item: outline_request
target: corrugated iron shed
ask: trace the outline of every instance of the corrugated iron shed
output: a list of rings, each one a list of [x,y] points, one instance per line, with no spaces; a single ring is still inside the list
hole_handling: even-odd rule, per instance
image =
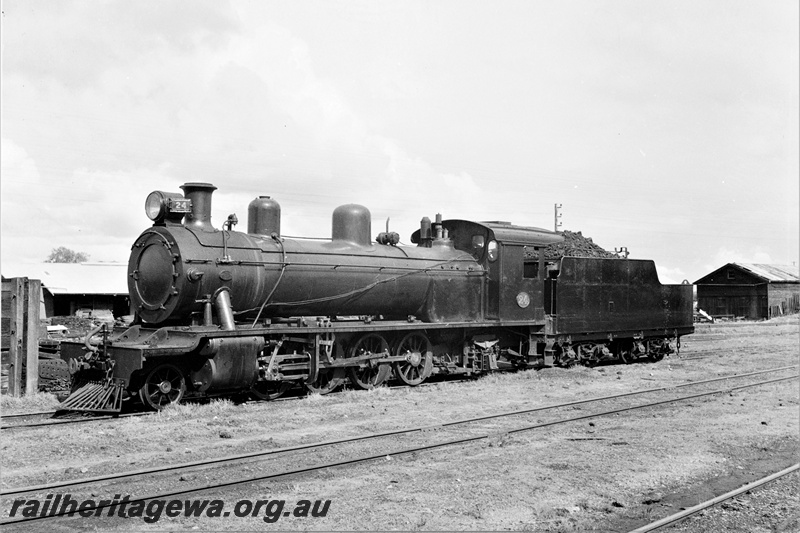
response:
[[[765,319],[800,311],[800,272],[797,266],[789,265],[738,263],[728,263],[696,281],[698,306],[713,317],[743,317],[753,319]]]
[[[732,263],[735,265],[753,274],[771,282],[796,282],[800,281],[800,267],[791,265],[758,264],[740,263]]]
[[[55,295],[82,295],[86,294],[103,295],[124,295],[128,293],[127,280],[127,264],[121,263],[7,263],[3,262],[0,274],[5,278],[24,277],[41,280],[42,286]]]

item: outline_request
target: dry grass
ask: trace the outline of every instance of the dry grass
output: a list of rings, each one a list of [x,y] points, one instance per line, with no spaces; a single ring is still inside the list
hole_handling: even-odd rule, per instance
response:
[[[36,394],[19,397],[13,397],[6,395],[0,396],[0,414],[5,415],[40,412],[43,411],[51,411],[55,409],[59,403],[55,395],[48,393],[34,393]]]
[[[417,453],[310,475],[233,488],[217,496],[231,503],[243,498],[332,499],[329,517],[314,520],[284,519],[271,526],[276,529],[374,530],[493,530],[578,531],[632,529],[637,521],[665,514],[662,504],[642,505],[647,498],[669,499],[671,494],[688,494],[714,477],[740,472],[764,457],[776,461],[793,456],[798,438],[798,393],[796,383],[784,383],[642,411],[582,421],[563,426],[494,437],[475,444]],[[172,407],[154,416],[123,419],[111,423],[3,434],[1,461],[3,487],[33,484],[64,475],[65,468],[85,468],[90,475],[311,442],[397,428],[439,423],[459,418],[570,401],[797,363],[798,325],[796,318],[775,323],[710,325],[714,339],[687,338],[682,355],[713,354],[705,359],[687,360],[671,357],[657,364],[607,365],[592,369],[581,367],[489,375],[477,380],[443,381],[416,388],[381,387],[371,391],[347,391],[326,396],[314,395],[282,402],[237,404],[223,400]],[[267,526],[258,519],[181,520],[169,524],[177,529],[250,530]],[[88,520],[80,527],[107,529],[132,528],[130,522]],[[567,416],[591,412],[595,407],[577,406],[560,411]],[[528,424],[557,414],[542,412],[529,416]]]

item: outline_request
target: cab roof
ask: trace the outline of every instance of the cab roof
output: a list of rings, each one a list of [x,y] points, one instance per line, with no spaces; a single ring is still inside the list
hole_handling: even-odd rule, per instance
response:
[[[494,239],[501,243],[510,244],[541,246],[562,242],[564,241],[564,237],[559,233],[540,228],[532,227],[519,226],[506,222],[492,221],[490,222],[482,222],[476,223],[489,229],[494,234]]]
[[[488,238],[504,244],[534,246],[543,246],[564,241],[562,234],[540,228],[519,226],[514,225],[508,222],[491,221],[479,222],[457,219],[449,219],[442,222],[443,227],[451,231],[457,228],[473,228],[470,233],[481,233],[488,234]],[[419,243],[420,230],[416,230],[411,237],[411,243]]]

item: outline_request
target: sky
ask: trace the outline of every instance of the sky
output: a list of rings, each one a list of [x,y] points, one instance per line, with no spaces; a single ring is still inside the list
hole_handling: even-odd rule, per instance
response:
[[[212,222],[217,228],[234,212],[245,231],[247,204],[258,195],[270,195],[281,204],[284,236],[330,237],[332,211],[341,204],[358,203],[370,208],[374,236],[388,226],[407,243],[423,216],[487,220],[554,229],[554,204],[561,204],[561,229],[580,231],[608,251],[627,246],[632,258],[656,260],[662,282],[694,281],[728,262],[797,264],[800,235],[799,9],[796,0],[745,1],[733,0],[525,0],[211,1],[189,0],[6,0],[2,2],[0,252],[3,264],[42,261],[59,245],[89,254],[91,261],[127,262],[131,244],[148,225],[143,202],[152,190],[176,192],[189,181],[213,182]]]

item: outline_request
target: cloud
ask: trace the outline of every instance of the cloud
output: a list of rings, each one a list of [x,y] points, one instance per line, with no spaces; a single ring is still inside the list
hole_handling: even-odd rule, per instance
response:
[[[729,263],[737,262],[741,263],[770,264],[774,262],[770,254],[759,247],[754,249],[745,251],[738,248],[732,249],[721,247],[714,254],[709,262],[705,263],[704,267],[707,274]]]
[[[285,231],[301,235],[329,236],[330,214],[337,205],[359,201],[371,209],[381,230],[386,218],[392,217],[392,229],[402,231],[404,240],[423,217],[459,205],[463,216],[481,213],[472,210],[484,193],[476,181],[466,172],[440,172],[423,159],[407,152],[399,141],[374,132],[329,79],[318,76],[306,42],[269,18],[225,13],[220,23],[195,14],[194,24],[178,23],[176,28],[151,27],[141,13],[126,19],[127,7],[101,7],[88,22],[84,36],[76,37],[70,24],[87,15],[85,4],[78,3],[75,12],[62,8],[42,13],[41,26],[27,28],[32,33],[9,37],[34,44],[4,65],[8,115],[3,124],[11,137],[4,139],[3,249],[5,254],[36,260],[58,245],[85,251],[98,260],[126,260],[129,244],[147,224],[140,209],[146,195],[153,189],[176,191],[184,181],[207,181],[218,185],[212,218],[218,226],[231,211],[242,215],[252,197],[271,193],[284,205]],[[78,71],[63,68],[67,47],[80,58]],[[28,54],[54,47],[51,54],[38,61]],[[35,199],[36,217],[25,211],[25,198]],[[151,14],[158,20],[175,5],[168,3]],[[55,43],[62,39],[71,46],[58,48]],[[216,30],[216,40],[204,39]]]
[[[626,245],[639,257],[653,258],[676,278],[711,261],[705,250],[723,246],[752,261],[751,249],[776,257],[796,249],[797,179],[796,118],[796,82],[783,83],[776,73],[796,72],[796,62],[785,61],[785,30],[769,12],[748,35],[722,41],[728,22],[746,19],[725,11],[724,24],[706,21],[716,9],[699,8],[700,18],[687,22],[683,8],[597,10],[533,4],[501,10],[488,7],[415,4],[242,2],[31,2],[7,4],[3,40],[3,255],[43,257],[56,245],[91,247],[93,258],[126,260],[129,244],[147,224],[140,207],[152,189],[175,191],[185,181],[208,181],[217,185],[212,218],[217,226],[233,211],[244,221],[246,205],[257,195],[271,195],[282,204],[285,234],[329,236],[331,211],[338,205],[355,202],[371,208],[375,230],[382,230],[387,217],[405,241],[422,216],[510,221],[524,225],[551,226],[553,203],[564,203],[565,227],[592,235],[610,247]],[[751,194],[753,182],[766,190],[789,192],[762,202]],[[777,49],[784,50],[765,57],[767,73],[752,57]],[[742,64],[736,50],[752,47]],[[762,52],[753,44],[766,34]],[[709,63],[720,65],[698,77]],[[33,204],[34,217],[20,206]]]
[[[106,72],[122,65],[128,66],[151,62],[158,54],[191,55],[200,48],[221,43],[235,28],[234,14],[226,3],[213,0],[122,2],[87,2],[79,0],[33,0],[29,2],[11,2],[4,4],[4,40],[9,46],[3,56],[3,69],[39,83],[51,83],[71,89],[86,89],[96,85]]]
[[[681,284],[683,281],[688,279],[684,271],[680,268],[670,268],[656,264],[656,269],[658,274],[659,280],[662,284]],[[693,282],[695,280],[688,280],[689,282]]]
[[[3,261],[43,261],[54,247],[63,246],[89,254],[92,260],[111,261],[126,261],[133,238],[145,227],[146,220],[143,208],[146,191],[162,189],[165,183],[175,183],[175,178],[165,169],[138,169],[110,172],[80,168],[62,176],[62,180],[46,180],[28,153],[11,139],[2,138],[2,211]]]
[[[24,232],[31,215],[42,202],[37,202],[36,192],[40,190],[41,176],[34,160],[30,156],[25,149],[15,143],[10,139],[3,137],[0,141],[0,152],[2,156],[0,160],[0,200],[3,228],[3,235],[7,230],[17,232]]]

